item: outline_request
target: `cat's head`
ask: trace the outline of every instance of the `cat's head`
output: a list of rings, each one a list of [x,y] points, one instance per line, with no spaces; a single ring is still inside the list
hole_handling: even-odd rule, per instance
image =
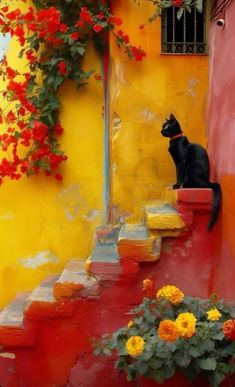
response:
[[[182,131],[179,123],[176,119],[174,115],[171,112],[169,119],[166,119],[166,122],[163,124],[162,128],[161,133],[164,137],[168,137],[171,138],[178,134],[182,133]]]

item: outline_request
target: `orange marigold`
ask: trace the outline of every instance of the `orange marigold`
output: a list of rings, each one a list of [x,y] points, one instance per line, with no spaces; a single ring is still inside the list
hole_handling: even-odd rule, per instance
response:
[[[231,320],[233,319],[229,320],[228,320],[224,322],[223,326],[223,330],[224,336],[229,340],[233,340],[231,341],[235,340],[235,320]]]
[[[154,298],[155,298],[156,290],[155,284],[154,284],[152,280],[148,279],[144,279],[146,280],[143,280],[143,284],[142,291],[145,297]]]
[[[158,335],[161,340],[169,342],[175,342],[178,337],[178,334],[176,325],[174,321],[170,320],[164,320],[160,322],[158,330]]]
[[[163,287],[157,292],[157,298],[162,298],[166,299],[176,306],[178,304],[183,300],[184,296],[184,295],[182,291],[176,287],[172,285],[167,285]]]

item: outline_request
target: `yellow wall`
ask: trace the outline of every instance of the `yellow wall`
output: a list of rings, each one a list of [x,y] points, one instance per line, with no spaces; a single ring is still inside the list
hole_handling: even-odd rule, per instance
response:
[[[102,82],[98,83],[92,79],[88,87],[78,92],[72,82],[68,82],[61,87],[59,94],[63,107],[61,113],[61,120],[65,130],[61,138],[61,146],[67,153],[69,158],[61,169],[64,178],[64,182],[59,182],[54,179],[40,176],[29,178],[25,177],[18,181],[5,181],[0,188],[0,307],[8,301],[19,291],[32,289],[49,273],[60,272],[68,258],[86,258],[91,251],[95,227],[103,222],[104,205],[103,196],[104,172],[103,148],[104,140],[104,124],[102,116],[102,107],[104,103]],[[12,40],[8,54],[8,58],[10,65],[25,69],[25,64],[17,59],[18,45]],[[96,54],[91,50],[89,54],[86,66],[100,72],[100,61]],[[0,91],[4,87],[1,82]]]
[[[49,178],[39,177],[4,183],[0,189],[0,307],[7,303],[20,290],[30,290],[44,278],[46,274],[60,271],[69,258],[87,257],[91,251],[95,227],[102,223],[104,214],[104,123],[101,113],[104,102],[102,85],[92,80],[87,88],[78,92],[71,81],[64,84],[59,93],[63,106],[61,113],[61,120],[65,130],[60,143],[70,157],[61,170],[65,181],[59,182]],[[142,63],[131,61],[116,46],[111,36],[111,69],[109,85],[110,93],[110,165],[111,183],[110,192],[114,218],[127,213],[131,216],[138,216],[142,205],[162,197],[165,187],[174,182],[174,166],[167,151],[168,141],[160,136],[160,129],[165,116],[172,112],[177,116],[191,140],[205,144],[205,108],[207,77],[207,57],[195,57],[160,55],[160,22],[145,26],[144,30],[139,30],[138,25],[145,23],[152,10],[151,6],[143,0],[140,7],[132,0],[120,0],[115,2],[116,12],[124,21],[122,29],[128,33],[135,45],[141,45],[147,53],[147,57]],[[9,49],[8,58],[11,65],[20,67],[25,65],[17,59],[17,43],[13,40]],[[100,71],[99,59],[91,49],[87,61],[87,67]]]
[[[115,5],[115,11],[124,21],[122,28],[131,38],[133,44],[142,46],[147,53],[147,57],[141,62],[130,61],[117,47],[113,39],[111,49],[110,109],[112,193],[112,202],[114,217],[122,215],[127,216],[131,219],[138,218],[141,214],[140,208],[144,204],[165,197],[165,187],[175,182],[175,172],[173,163],[168,152],[168,140],[160,136],[160,130],[165,118],[172,112],[176,115],[190,140],[206,145],[205,135],[207,78],[208,72],[208,56],[194,56],[160,55],[160,38],[161,30],[160,19],[155,23],[147,24],[148,16],[152,14],[153,9],[151,5],[144,1],[138,6],[137,1],[133,6],[133,0],[119,0]],[[142,24],[146,24],[144,29],[137,28]]]

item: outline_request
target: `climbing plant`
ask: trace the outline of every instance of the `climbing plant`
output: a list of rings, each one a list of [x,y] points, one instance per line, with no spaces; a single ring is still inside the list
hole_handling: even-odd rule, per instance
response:
[[[105,34],[112,33],[119,47],[132,59],[140,61],[147,55],[141,47],[132,45],[128,36],[121,28],[122,20],[112,13],[108,0],[33,0],[33,5],[22,11],[22,7],[11,9],[7,5],[0,8],[0,32],[4,34],[9,33],[17,39],[21,48],[18,56],[27,62],[26,72],[22,73],[9,66],[6,57],[2,61],[0,71],[4,81],[4,89],[1,93],[2,97],[0,112],[0,125],[3,125],[5,131],[0,133],[0,144],[3,156],[0,161],[0,184],[5,177],[12,179],[18,179],[23,175],[30,176],[42,172],[47,176],[52,176],[61,181],[63,176],[57,172],[61,163],[67,159],[67,155],[60,147],[58,138],[63,132],[59,117],[60,103],[57,93],[60,86],[67,79],[73,80],[78,88],[85,85],[90,77],[94,76],[97,81],[102,79],[101,75],[96,73],[92,70],[85,71],[83,65],[88,46],[93,43],[96,49],[101,51],[105,49]],[[172,5],[182,9],[190,7],[192,0],[142,0],[152,2],[155,8],[152,20],[165,8]],[[27,0],[19,0],[20,3]]]

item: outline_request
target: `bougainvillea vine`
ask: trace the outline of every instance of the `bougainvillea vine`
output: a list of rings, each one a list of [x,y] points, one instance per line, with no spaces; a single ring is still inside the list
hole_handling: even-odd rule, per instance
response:
[[[86,84],[90,76],[94,76],[97,81],[102,79],[101,75],[83,69],[83,63],[89,43],[93,42],[96,48],[102,48],[105,41],[104,34],[111,32],[114,36],[118,44],[130,58],[140,61],[146,56],[145,52],[139,47],[132,45],[128,36],[121,29],[122,20],[118,17],[113,15],[106,0],[88,0],[84,1],[72,0],[34,0],[32,5],[24,13],[20,8],[12,9],[6,6],[0,8],[0,32],[4,34],[9,33],[17,39],[21,48],[19,56],[27,61],[27,72],[21,73],[9,66],[6,57],[1,64],[1,75],[5,81],[0,112],[0,125],[7,129],[0,136],[0,144],[3,154],[0,164],[0,182],[6,177],[13,179],[19,179],[23,174],[28,176],[37,174],[41,171],[47,176],[53,176],[60,181],[63,177],[56,171],[61,163],[67,159],[67,155],[60,148],[58,137],[64,132],[59,119],[60,102],[57,95],[58,89],[65,79],[72,79],[79,88]]]

